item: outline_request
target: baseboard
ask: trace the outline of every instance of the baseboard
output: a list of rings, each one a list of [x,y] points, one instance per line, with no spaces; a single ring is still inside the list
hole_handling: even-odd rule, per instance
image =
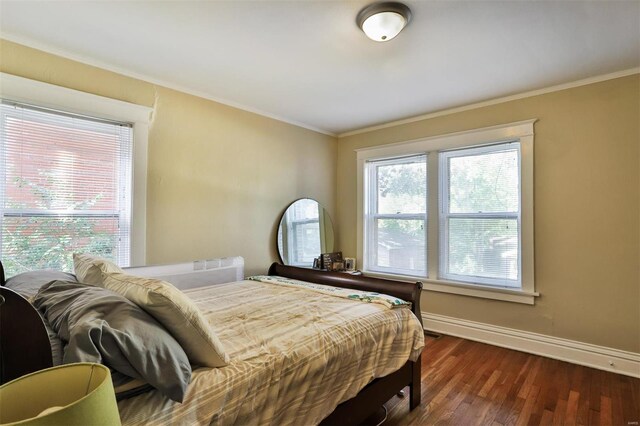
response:
[[[640,354],[546,335],[460,319],[452,317],[422,312],[424,327],[427,330],[512,349],[556,359],[603,370],[640,378]]]

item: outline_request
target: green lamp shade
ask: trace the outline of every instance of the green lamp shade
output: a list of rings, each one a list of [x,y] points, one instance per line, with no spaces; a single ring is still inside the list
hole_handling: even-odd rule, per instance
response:
[[[31,425],[75,425],[79,426],[94,425],[121,425],[109,369],[100,364],[88,363],[76,363],[63,365],[39,371],[19,378],[0,386],[0,424]]]

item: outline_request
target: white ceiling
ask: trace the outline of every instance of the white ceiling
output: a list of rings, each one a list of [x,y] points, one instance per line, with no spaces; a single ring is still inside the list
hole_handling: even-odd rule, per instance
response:
[[[239,107],[332,134],[338,134],[363,127],[640,66],[640,1],[405,1],[414,13],[412,23],[395,39],[386,43],[370,42],[355,24],[355,15],[368,1],[0,1],[0,36],[4,38]]]

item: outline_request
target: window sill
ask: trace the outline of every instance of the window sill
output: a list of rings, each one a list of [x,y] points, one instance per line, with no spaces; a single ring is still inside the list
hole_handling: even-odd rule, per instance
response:
[[[536,297],[539,297],[539,293],[505,288],[498,288],[480,285],[466,284],[457,282],[441,280],[435,280],[426,278],[387,274],[367,271],[362,271],[368,276],[398,280],[399,281],[413,282],[420,281],[423,283],[423,290],[453,294],[518,303],[533,305]]]

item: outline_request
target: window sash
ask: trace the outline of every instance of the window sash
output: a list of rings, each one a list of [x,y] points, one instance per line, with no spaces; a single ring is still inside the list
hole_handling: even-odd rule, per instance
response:
[[[508,288],[522,288],[522,225],[521,221],[522,201],[522,186],[521,153],[520,144],[517,140],[497,144],[485,145],[477,147],[460,148],[455,150],[441,151],[439,157],[439,202],[440,206],[439,213],[439,278],[446,280]],[[448,165],[451,158],[478,156],[514,150],[517,152],[518,162],[518,210],[513,212],[487,212],[465,213],[451,213],[449,201],[450,187],[450,171]],[[517,279],[499,278],[493,278],[469,274],[458,274],[449,272],[450,232],[450,219],[496,219],[516,220],[518,253],[517,260]]]
[[[366,163],[366,186],[368,190],[366,196],[365,205],[364,262],[363,269],[371,271],[418,277],[423,277],[427,275],[428,267],[428,183],[426,177],[427,154],[422,154],[375,160]],[[425,200],[425,213],[403,213],[387,214],[378,213],[378,168],[393,165],[402,165],[416,163],[424,163],[426,187]],[[399,220],[415,220],[422,221],[422,226],[424,230],[424,270],[420,270],[380,266],[378,248],[379,244],[378,223],[380,219]]]

